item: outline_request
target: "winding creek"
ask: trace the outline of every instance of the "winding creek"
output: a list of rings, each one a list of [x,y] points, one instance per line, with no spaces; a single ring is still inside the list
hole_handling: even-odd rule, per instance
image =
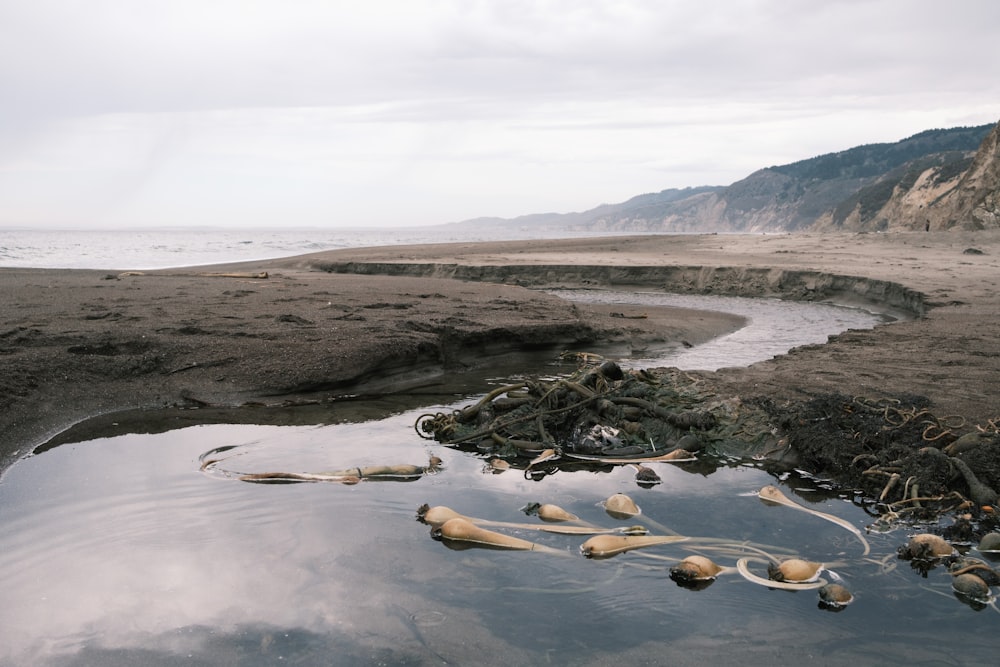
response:
[[[993,607],[973,608],[955,599],[947,574],[933,569],[925,578],[895,557],[907,531],[867,534],[872,553],[864,554],[856,537],[833,523],[758,500],[757,490],[772,483],[803,505],[840,517],[862,531],[872,520],[850,494],[836,494],[821,480],[793,473],[774,474],[746,462],[725,466],[708,475],[683,464],[655,463],[663,483],[642,489],[629,468],[565,470],[533,480],[514,470],[498,474],[484,470],[484,458],[419,438],[412,425],[420,414],[465,406],[477,397],[456,385],[390,401],[346,401],[311,407],[307,418],[289,416],[285,424],[188,424],[171,430],[145,429],[47,448],[11,467],[0,485],[0,665],[421,665],[786,664],[808,660],[827,665],[890,664],[989,664],[995,657],[999,615]],[[727,573],[699,591],[680,587],[667,576],[669,566],[690,553],[704,553],[731,567],[735,556],[680,542],[602,560],[584,559],[578,549],[586,538],[521,530],[507,531],[555,550],[556,554],[456,548],[432,539],[428,527],[414,520],[418,505],[446,505],[468,515],[510,522],[534,521],[520,510],[531,502],[557,504],[590,522],[609,528],[637,523],[686,535],[745,542],[823,562],[855,593],[856,601],[836,614],[820,606],[815,591],[776,591]],[[749,317],[749,327],[702,346],[670,348],[622,360],[623,365],[709,369],[758,361],[851,328],[873,327],[884,319],[862,311],[827,305],[769,300],[593,292],[564,297],[723,309]],[[208,452],[229,471],[320,471],[443,459],[441,471],[406,482],[255,484],[199,470]],[[626,523],[607,515],[600,502],[615,493],[627,493],[643,510]],[[523,373],[560,373],[567,369],[553,366],[493,369],[492,385]]]

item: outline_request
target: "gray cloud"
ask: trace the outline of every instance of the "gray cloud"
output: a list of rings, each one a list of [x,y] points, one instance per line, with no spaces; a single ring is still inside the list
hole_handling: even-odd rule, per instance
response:
[[[422,221],[589,206],[578,194],[604,181],[603,201],[664,187],[731,182],[753,167],[873,141],[890,141],[929,127],[995,122],[1000,116],[995,33],[1000,6],[991,0],[961,0],[946,7],[928,0],[801,3],[732,0],[709,5],[635,0],[591,2],[298,2],[214,0],[133,3],[119,0],[72,3],[42,0],[31,3],[0,1],[0,88],[6,92],[0,115],[0,224],[61,218],[94,203],[67,195],[62,214],[26,192],[65,192],[66,170],[85,172],[103,191],[130,193],[109,222],[200,215],[185,199],[200,188],[184,178],[182,170],[217,180],[221,192],[271,181],[274,202],[283,198],[275,165],[293,162],[305,183],[336,190],[343,203],[360,184],[347,162],[363,160],[370,183],[391,190],[393,177],[408,174],[398,186],[436,193],[438,200],[456,202],[455,188],[482,190],[482,198],[464,197],[462,209],[439,204],[423,212]],[[515,178],[525,172],[519,202],[490,195],[490,178]],[[529,166],[541,160],[573,168],[560,179],[539,179]],[[116,164],[88,149],[103,139],[120,147]],[[220,199],[211,208],[240,220],[244,203]],[[323,210],[289,207],[318,221],[337,213],[326,196]],[[716,164],[696,180],[683,179],[682,164]],[[120,132],[107,132],[107,116],[124,118]],[[149,168],[169,155],[176,171]],[[153,200],[174,203],[146,216]],[[380,218],[400,218],[386,209]]]

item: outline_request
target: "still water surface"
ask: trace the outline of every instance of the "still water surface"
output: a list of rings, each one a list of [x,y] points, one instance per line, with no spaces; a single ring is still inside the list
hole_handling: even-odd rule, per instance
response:
[[[564,299],[606,304],[624,303],[648,306],[664,306],[731,313],[746,318],[745,326],[708,344],[691,347],[673,344],[661,349],[651,349],[646,353],[631,354],[623,364],[635,368],[672,366],[688,370],[715,370],[729,366],[745,366],[783,354],[794,347],[827,342],[829,336],[851,329],[867,329],[894,320],[892,316],[824,302],[789,302],[774,298],[725,297],[712,295],[674,294],[651,291],[625,292],[614,290],[548,290]]]
[[[829,492],[822,481],[731,462],[719,468],[656,463],[662,484],[640,489],[630,468],[558,471],[532,481],[517,471],[485,473],[483,457],[421,439],[412,427],[418,415],[468,405],[476,397],[460,396],[432,402],[416,398],[413,405],[362,418],[349,402],[332,404],[309,426],[199,425],[153,434],[133,433],[55,447],[24,460],[8,471],[0,486],[0,665],[342,665],[735,664],[992,664],[1000,615],[991,607],[976,611],[952,596],[948,575],[933,569],[925,579],[894,555],[908,533],[870,534],[872,552],[866,558],[857,539],[840,527],[783,507],[765,506],[754,495],[763,485],[778,484],[791,498],[864,527],[872,520],[850,495]],[[578,553],[584,538],[518,531],[514,534],[560,550],[562,555],[449,548],[414,519],[419,504],[446,505],[468,515],[507,521],[538,522],[519,510],[529,502],[553,502],[599,525],[662,524],[684,535],[725,538],[829,563],[857,598],[839,614],[819,608],[816,593],[771,590],[728,574],[701,591],[682,589],[666,576],[670,563],[632,552],[606,560],[587,560]],[[432,453],[444,460],[442,471],[410,482],[255,484],[200,470],[201,456],[213,449],[223,472],[321,471],[373,464],[424,463]],[[606,515],[599,502],[616,492],[628,493],[644,510],[639,520],[621,522]],[[693,552],[682,543],[649,550],[673,560]],[[785,328],[786,315],[757,326]],[[715,555],[720,564],[733,565],[733,556]],[[727,366],[753,358],[729,355]]]

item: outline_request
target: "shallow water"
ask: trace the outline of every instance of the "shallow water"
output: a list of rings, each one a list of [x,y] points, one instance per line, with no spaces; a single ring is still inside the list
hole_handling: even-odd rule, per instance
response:
[[[556,472],[533,482],[517,471],[486,474],[479,456],[422,441],[411,427],[420,409],[376,421],[307,427],[197,426],[155,435],[129,435],[58,447],[19,463],[0,487],[3,547],[0,557],[0,584],[5,600],[0,616],[4,664],[175,664],[190,655],[196,664],[326,664],[497,664],[594,664],[667,660],[684,664],[697,655],[723,663],[761,664],[813,656],[828,664],[925,661],[961,664],[973,656],[991,656],[999,615],[990,608],[978,613],[952,597],[947,575],[935,570],[925,580],[893,555],[906,533],[869,536],[873,553],[866,559],[856,538],[841,528],[787,508],[766,506],[752,494],[776,478],[750,466],[725,467],[706,477],[681,465],[658,464],[662,485],[639,489],[630,470]],[[816,593],[775,591],[726,575],[701,592],[680,588],[667,577],[667,563],[632,553],[601,561],[586,560],[576,551],[585,538],[512,531],[565,552],[565,557],[536,553],[449,549],[413,518],[419,504],[446,505],[468,515],[504,521],[535,521],[518,511],[529,502],[553,502],[604,527],[657,521],[682,534],[752,541],[775,551],[830,562],[858,599],[839,614],[818,609]],[[199,471],[199,457],[212,448],[225,448],[218,469],[243,472],[328,470],[368,464],[423,463],[431,452],[444,459],[443,471],[412,482],[253,484]],[[854,504],[825,492],[819,482],[792,476],[779,482],[789,496],[863,527],[871,519]],[[630,494],[643,508],[642,518],[624,523],[608,517],[598,503],[617,491]],[[649,552],[677,559],[691,551],[681,544],[655,548]],[[714,555],[718,562],[733,565],[735,556]]]
[[[992,606],[978,611],[954,598],[948,576],[937,568],[924,577],[894,556],[908,533],[870,534],[872,552],[866,558],[856,537],[842,528],[788,508],[763,505],[754,492],[772,482],[805,505],[840,516],[861,529],[872,520],[850,495],[831,494],[821,480],[769,473],[750,465],[725,465],[713,473],[701,465],[655,464],[663,483],[640,489],[630,468],[556,469],[530,480],[518,471],[485,473],[483,457],[421,439],[412,426],[421,413],[451,410],[474,400],[464,397],[431,403],[415,397],[413,406],[373,418],[370,409],[346,402],[313,409],[316,426],[199,425],[153,434],[132,433],[50,448],[13,466],[0,485],[0,664],[11,665],[536,664],[784,664],[806,660],[827,664],[968,664],[993,662],[999,615]],[[594,523],[609,527],[645,523],[657,534],[665,527],[685,535],[752,542],[776,553],[792,553],[829,563],[857,598],[839,614],[820,609],[815,591],[788,592],[768,589],[727,574],[702,591],[682,589],[667,577],[670,563],[633,552],[605,560],[585,560],[577,549],[586,538],[517,530],[508,532],[560,550],[560,554],[449,548],[414,519],[419,504],[447,505],[465,514],[497,520],[538,523],[519,511],[528,502],[553,502]],[[373,464],[424,463],[432,453],[445,461],[442,471],[410,482],[256,484],[240,481],[231,473],[272,471],[313,472]],[[640,518],[622,522],[607,516],[599,502],[616,492],[628,493],[644,510]],[[737,556],[681,543],[648,550],[671,560],[699,550],[730,566]],[[221,461],[202,472],[203,455]]]
[[[890,316],[857,308],[851,308],[823,302],[789,302],[774,298],[754,298],[672,294],[660,292],[628,292],[612,290],[549,290],[554,294],[570,300],[606,304],[634,304],[652,306],[666,306],[732,313],[746,318],[746,325],[733,333],[718,338],[705,345],[691,347],[675,344],[632,354],[623,363],[631,368],[673,366],[687,370],[715,370],[729,366],[745,366],[783,354],[793,347],[827,342],[829,336],[851,329],[867,329],[894,320]]]

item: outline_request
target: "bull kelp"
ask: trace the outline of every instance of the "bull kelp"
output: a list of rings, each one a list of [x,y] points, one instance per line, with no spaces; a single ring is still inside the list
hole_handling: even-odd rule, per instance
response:
[[[705,462],[737,453],[763,457],[781,448],[767,413],[758,406],[719,397],[701,379],[677,369],[665,369],[655,373],[642,370],[625,371],[617,364],[592,355],[573,355],[582,362],[578,371],[564,377],[527,379],[493,389],[475,403],[453,412],[421,415],[415,424],[418,434],[446,445],[473,448],[508,461],[530,459],[528,465],[540,472],[543,463],[554,464],[576,461],[619,465],[658,461],[694,461],[700,451]]]
[[[526,379],[496,387],[476,402],[451,412],[420,415],[414,427],[421,436],[452,447],[475,449],[491,458],[491,469],[521,468],[526,476],[537,479],[555,471],[590,466],[634,466],[638,484],[656,484],[660,477],[647,463],[668,462],[708,472],[734,461],[752,461],[776,470],[793,467],[855,493],[859,503],[876,519],[870,529],[884,530],[903,523],[933,522],[951,513],[956,519],[946,530],[950,538],[973,542],[997,527],[1000,470],[1000,418],[974,425],[958,415],[936,415],[927,399],[919,396],[867,397],[825,394],[802,401],[781,402],[722,395],[708,376],[675,369],[627,370],[596,355],[573,353],[578,369],[564,376]]]

